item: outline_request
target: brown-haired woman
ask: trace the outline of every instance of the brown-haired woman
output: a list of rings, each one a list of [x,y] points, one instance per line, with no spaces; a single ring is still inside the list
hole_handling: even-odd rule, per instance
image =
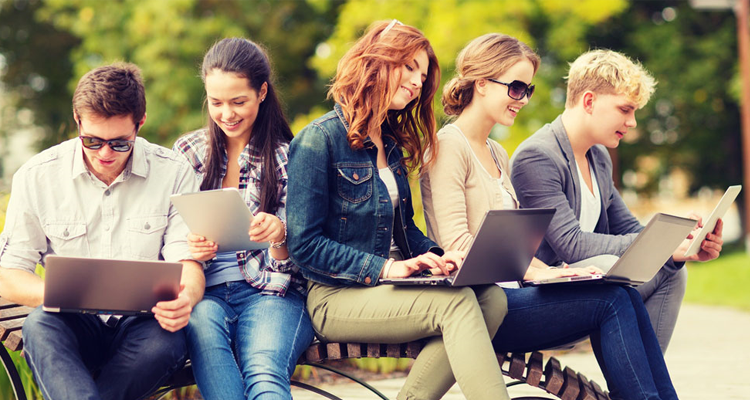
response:
[[[378,285],[379,278],[405,277],[428,268],[447,274],[461,259],[460,253],[445,252],[415,227],[407,174],[422,164],[424,146],[435,143],[435,123],[431,104],[439,82],[439,68],[432,48],[421,31],[394,21],[374,23],[340,61],[329,95],[336,103],[334,110],[314,121],[300,132],[290,144],[289,178],[289,199],[288,240],[290,254],[310,282],[307,306],[317,333],[323,340],[397,343],[426,338],[430,340],[417,359],[398,399],[438,399],[457,381],[468,399],[507,399],[508,395],[490,340],[505,316],[505,295],[495,284],[472,288],[454,288]]]

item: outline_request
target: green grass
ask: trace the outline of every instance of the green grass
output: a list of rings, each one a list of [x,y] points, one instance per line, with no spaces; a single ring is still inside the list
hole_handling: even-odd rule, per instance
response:
[[[750,312],[750,255],[744,252],[736,252],[731,254],[722,254],[718,259],[704,263],[689,263],[688,268],[688,285],[685,302],[699,304],[727,306]]]

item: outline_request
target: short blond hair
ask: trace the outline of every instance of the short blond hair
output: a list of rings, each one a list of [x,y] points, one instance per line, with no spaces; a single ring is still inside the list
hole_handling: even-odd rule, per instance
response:
[[[573,108],[585,91],[591,91],[595,93],[616,94],[624,94],[640,108],[646,105],[655,90],[656,81],[650,74],[638,61],[634,61],[622,54],[611,50],[603,49],[597,49],[581,54],[570,66],[568,77],[566,107]]]

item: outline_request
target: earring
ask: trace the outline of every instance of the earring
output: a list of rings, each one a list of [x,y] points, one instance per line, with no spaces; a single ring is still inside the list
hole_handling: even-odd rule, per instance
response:
[[[264,98],[262,98],[261,97],[260,102],[263,102],[265,100],[265,96]]]

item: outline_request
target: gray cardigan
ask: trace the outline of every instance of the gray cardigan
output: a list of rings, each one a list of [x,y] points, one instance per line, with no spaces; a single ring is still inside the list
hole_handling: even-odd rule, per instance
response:
[[[549,265],[556,265],[562,262],[573,263],[591,257],[606,254],[621,256],[643,227],[628,209],[614,185],[612,178],[612,161],[605,147],[601,145],[593,146],[587,153],[589,163],[594,172],[600,189],[602,212],[593,233],[581,231],[579,223],[581,208],[580,183],[571,144],[559,115],[553,122],[544,126],[521,144],[512,157],[511,180],[522,208],[555,208],[556,212],[545,237],[537,252],[536,256]],[[676,263],[671,259],[663,266],[672,273],[682,267],[685,263]]]

